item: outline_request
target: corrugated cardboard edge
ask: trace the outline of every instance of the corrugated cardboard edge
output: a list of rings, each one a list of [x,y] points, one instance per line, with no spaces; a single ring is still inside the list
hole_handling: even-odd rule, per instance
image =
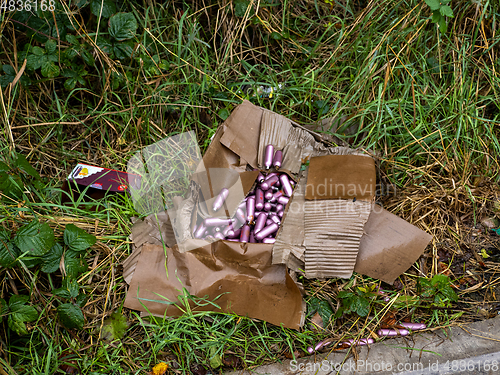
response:
[[[359,249],[360,240],[363,234],[363,228],[368,219],[371,209],[371,202],[342,200],[306,201],[305,200],[305,274],[307,278],[329,278],[333,277],[350,278],[354,270]]]
[[[397,216],[378,206],[375,206],[365,226],[365,233],[361,239],[357,261],[354,271],[378,279],[391,284],[414,263],[420,257],[431,240],[432,236]]]
[[[304,243],[304,204],[305,200],[304,196],[307,177],[307,171],[303,171],[300,179],[294,191],[283,220],[283,225],[277,236],[273,249],[273,264],[285,264],[291,269],[298,272],[304,269],[303,265],[305,248]]]

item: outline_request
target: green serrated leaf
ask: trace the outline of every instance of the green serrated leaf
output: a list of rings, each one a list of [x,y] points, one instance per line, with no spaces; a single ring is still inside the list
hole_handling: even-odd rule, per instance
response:
[[[15,314],[11,314],[8,318],[8,324],[9,328],[15,332],[20,336],[29,334],[25,323],[21,320],[17,319],[17,317]]]
[[[425,0],[425,2],[431,9],[432,10],[439,10],[439,9],[441,5],[439,0]]]
[[[68,224],[65,229],[64,234],[64,241],[67,246],[71,249],[77,252],[85,251],[86,250],[96,243],[96,237],[90,234],[73,224]]]
[[[355,311],[359,316],[367,316],[369,312],[370,308],[370,304],[369,300],[363,297],[358,296],[356,299],[354,312]]]
[[[24,335],[28,334],[27,328],[24,322],[31,322],[37,320],[39,315],[37,310],[33,307],[25,304],[29,301],[29,296],[23,295],[13,295],[9,300],[8,307],[10,311],[8,322],[9,327],[19,335]]]
[[[43,224],[35,220],[30,223],[22,227],[17,233],[14,242],[22,253],[28,252],[29,255],[34,256],[43,256],[50,250],[55,243],[54,232],[47,223]]]
[[[25,304],[29,301],[29,296],[25,295],[12,295],[9,300],[9,308],[11,308]]]
[[[112,16],[109,21],[109,31],[110,35],[118,41],[122,41],[130,39],[134,37],[136,33],[138,25],[136,19],[132,13],[119,13]]]
[[[82,253],[71,250],[67,250],[64,255],[64,260],[65,272],[68,277],[72,278],[76,278],[78,275],[87,270],[88,266],[82,254]]]
[[[21,154],[17,154],[17,157],[14,163],[17,168],[23,172],[36,179],[40,179],[40,177],[38,173],[31,165],[27,160],[25,156]]]
[[[114,43],[113,47],[113,51],[116,58],[123,59],[129,58],[131,57],[133,53],[133,49],[132,45],[128,42],[117,42],[119,43]]]
[[[450,280],[449,277],[443,274],[437,274],[433,276],[431,280],[432,285],[433,285],[439,288],[447,286],[450,284]]]
[[[77,37],[71,34],[67,34],[66,37],[67,42],[68,42],[73,45],[79,45],[79,42]]]
[[[50,250],[50,251],[45,254],[42,259],[42,266],[41,270],[45,273],[51,273],[55,272],[59,269],[61,258],[63,254],[63,250],[62,246],[57,242]]]
[[[45,50],[43,48],[36,46],[34,48],[33,46],[32,52],[34,55],[41,56],[45,54]]]
[[[79,8],[81,8],[87,5],[89,1],[90,0],[73,0],[74,5],[75,5]]]
[[[60,72],[60,68],[52,61],[46,61],[42,66],[41,72],[43,76],[49,78],[53,78],[58,76]]]
[[[250,1],[248,0],[236,0],[233,2],[235,14],[236,17],[242,18],[245,16],[247,9],[250,4]]]
[[[101,333],[101,337],[107,340],[113,341],[114,340],[118,340],[122,339],[129,326],[126,317],[118,312],[114,312],[110,317],[106,319],[102,328]]]
[[[91,53],[87,50],[84,47],[81,51],[81,54],[83,59],[86,64],[90,66],[94,66],[95,64],[95,60]]]
[[[230,113],[228,109],[227,108],[223,108],[218,111],[218,113],[219,117],[224,121],[229,117]]]
[[[80,330],[83,328],[84,322],[84,317],[83,313],[79,307],[71,303],[67,303],[60,305],[57,309],[58,315],[61,321],[64,326],[70,329],[76,328]]]
[[[442,16],[453,17],[454,17],[454,14],[452,8],[447,5],[442,5],[439,10]]]
[[[8,236],[7,232],[1,231],[0,234],[0,266],[7,268],[12,268],[17,262],[17,258],[19,257],[20,253],[19,249],[10,242],[9,234]]]
[[[9,76],[15,77],[16,75],[15,69],[10,65],[3,65],[2,69],[6,75],[11,75]]]
[[[117,11],[115,2],[111,0],[91,0],[90,3],[90,7],[91,11],[95,16],[100,17],[108,18],[112,16]]]
[[[48,54],[54,54],[56,51],[57,47],[57,43],[53,39],[49,39],[45,44],[45,49]]]
[[[1,76],[0,77],[0,87],[5,88],[13,81],[15,77],[8,75],[3,75]]]
[[[345,298],[352,297],[354,294],[352,292],[344,291],[340,291],[337,295],[337,297],[342,299]]]
[[[59,60],[57,56],[58,55],[47,55],[46,57],[47,61],[51,61],[52,62],[57,63]],[[42,66],[43,68],[43,63]]]
[[[72,90],[76,87],[77,79],[73,78],[69,78],[64,82],[64,86],[66,90]]]
[[[17,314],[17,319],[21,320],[25,322],[30,322],[34,321],[39,318],[37,317],[39,316],[38,312],[34,307],[27,305],[22,304],[24,305],[20,305],[10,306],[9,307],[12,314]]]
[[[64,53],[64,58],[68,60],[73,60],[77,55],[78,57],[78,52],[75,48],[69,47]]]
[[[88,298],[88,296],[82,293],[78,295],[76,299],[76,303],[79,307],[83,307],[85,305]]]
[[[40,56],[34,55],[28,55],[27,58],[27,65],[26,65],[28,69],[33,70],[39,69],[42,65],[42,58],[41,60]]]
[[[319,304],[317,312],[318,312],[322,319],[324,327],[327,327],[334,313],[329,303],[325,300],[321,300]]]
[[[18,175],[13,175],[2,173],[0,176],[0,189],[3,193],[9,197],[17,199],[22,199],[24,187],[23,183],[21,179]]]
[[[74,298],[78,297],[79,293],[79,287],[78,283],[76,279],[68,278],[64,278],[63,281],[61,288],[60,288],[53,290],[53,293],[59,296],[67,299]]]
[[[446,286],[440,290],[440,293],[446,298],[453,302],[457,301],[458,299],[458,297],[455,292],[450,286]]]
[[[113,52],[113,46],[111,42],[105,38],[101,37],[98,37],[97,40],[97,45],[104,53],[108,54],[112,54]]]

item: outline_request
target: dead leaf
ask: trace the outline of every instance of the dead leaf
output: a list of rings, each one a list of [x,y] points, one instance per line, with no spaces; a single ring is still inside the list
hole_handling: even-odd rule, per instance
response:
[[[230,354],[224,354],[222,358],[222,361],[225,366],[230,367],[234,369],[238,368],[240,365],[240,358],[234,355]]]
[[[323,320],[318,312],[316,312],[311,318],[311,329],[316,332],[317,332],[324,328]]]
[[[192,364],[191,367],[191,371],[193,375],[206,375],[207,373],[207,371],[202,365],[198,364]]]

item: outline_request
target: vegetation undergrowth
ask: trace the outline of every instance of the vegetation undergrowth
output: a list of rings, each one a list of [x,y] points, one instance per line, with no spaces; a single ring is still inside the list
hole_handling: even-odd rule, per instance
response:
[[[338,344],[348,338],[365,337],[378,328],[406,320],[425,322],[433,328],[495,316],[500,308],[498,274],[500,257],[497,233],[499,213],[499,82],[498,27],[500,7],[496,1],[373,0],[325,1],[152,1],[78,0],[31,2],[0,2],[1,85],[0,190],[0,369],[8,374],[72,373],[97,374],[144,373],[163,360],[173,372],[198,374],[232,367],[241,368],[304,355],[309,347],[328,337]],[[379,161],[379,204],[435,236],[420,260],[391,286],[356,274],[349,280],[304,280],[309,317],[300,333],[233,315],[190,311],[177,320],[147,319],[122,307],[126,287],[119,266],[130,253],[130,218],[136,214],[130,201],[116,196],[94,201],[61,202],[61,184],[78,161],[123,170],[134,152],[167,136],[194,129],[204,149],[217,127],[244,98],[318,131],[335,134],[338,143],[366,149]],[[38,240],[41,232],[46,235],[38,253],[32,254],[26,241]],[[70,233],[89,239],[86,248],[73,248]]]

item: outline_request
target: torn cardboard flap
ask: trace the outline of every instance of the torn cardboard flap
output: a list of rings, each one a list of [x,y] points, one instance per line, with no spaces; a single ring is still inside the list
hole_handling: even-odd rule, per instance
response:
[[[374,160],[370,157],[358,155],[326,155],[328,156],[313,157],[310,161],[305,200],[322,199],[353,199],[371,201],[375,196],[376,172]]]
[[[224,124],[226,129],[219,142],[231,150],[254,168],[257,168],[257,159],[261,121],[263,109],[256,106],[245,100],[231,114]],[[209,167],[215,167],[211,165]]]
[[[414,264],[424,251],[426,247],[431,240],[432,236],[397,216],[378,206],[374,206],[372,212],[364,229],[365,233],[361,239],[357,261],[354,271],[381,280],[390,284]]]
[[[182,311],[174,305],[166,305],[165,302],[179,302],[178,298],[184,287],[191,295],[211,301],[220,306],[221,310],[208,303],[198,307],[190,300],[192,311],[222,311],[258,319],[297,330],[303,323],[305,313],[301,294],[297,286],[291,279],[284,265],[271,265],[271,245],[261,244],[251,246],[223,241],[219,241],[207,246],[183,253],[178,252],[175,247],[167,250],[166,254],[161,246],[145,244],[133,275],[124,305],[128,308],[152,313],[157,315],[178,316],[182,315]]]
[[[368,219],[371,209],[371,202],[336,199],[337,200],[325,200],[305,201],[305,274],[307,278],[329,278],[333,277],[350,278],[354,270],[364,226]]]

